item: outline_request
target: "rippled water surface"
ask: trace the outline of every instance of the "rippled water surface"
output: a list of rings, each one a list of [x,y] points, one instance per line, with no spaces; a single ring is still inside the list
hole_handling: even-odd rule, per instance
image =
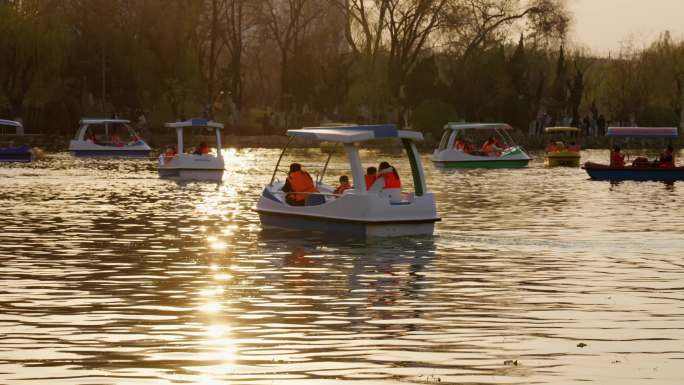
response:
[[[545,169],[540,158],[525,170],[439,171],[424,157],[429,188],[436,193],[440,217],[434,237],[373,240],[366,243],[297,233],[263,233],[253,208],[264,184],[268,181],[279,152],[272,150],[229,151],[223,184],[177,183],[158,179],[153,161],[75,160],[66,154],[53,154],[31,165],[0,165],[0,384],[344,384],[450,383],[461,384],[562,384],[592,382],[602,384],[684,384],[684,183],[627,182],[616,184],[589,181],[582,169]],[[406,181],[409,165],[395,155],[367,152],[362,156],[373,163],[386,159],[396,163]],[[299,151],[293,155],[312,165],[324,159],[318,151]],[[347,171],[344,161],[332,162],[328,182]],[[604,160],[607,152],[583,152],[584,160]]]

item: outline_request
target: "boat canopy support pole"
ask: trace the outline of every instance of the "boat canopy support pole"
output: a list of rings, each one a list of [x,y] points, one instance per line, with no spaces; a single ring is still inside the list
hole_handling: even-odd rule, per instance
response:
[[[317,185],[319,185],[321,184],[326,172],[333,153],[332,150],[328,155],[327,159],[320,175],[317,181]]]
[[[183,147],[183,129],[182,127],[178,127],[176,128],[177,138],[177,152],[178,154],[182,154],[184,152]]]
[[[408,156],[411,168],[415,189],[415,196],[422,196],[427,189],[425,179],[422,163],[419,152],[417,150],[412,140],[406,139],[401,139],[404,146]]]
[[[221,157],[222,142],[221,141],[221,129],[219,128],[215,128],[216,134],[217,152],[217,157]]]
[[[354,189],[357,194],[366,194],[367,188],[365,182],[365,178],[361,162],[359,155],[358,148],[352,143],[345,143],[344,145],[350,164],[353,179]]]
[[[272,186],[280,164],[285,152],[294,138],[295,137],[290,137],[288,141],[281,152],[273,172],[271,180],[269,183],[269,186]]]

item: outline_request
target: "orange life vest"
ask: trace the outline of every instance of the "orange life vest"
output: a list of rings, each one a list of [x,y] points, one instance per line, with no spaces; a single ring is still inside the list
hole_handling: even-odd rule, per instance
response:
[[[370,189],[373,184],[377,179],[377,175],[375,174],[371,175],[365,175],[365,181],[367,190]]]
[[[310,175],[303,171],[296,171],[289,174],[287,178],[291,188],[294,193],[287,194],[287,197],[292,200],[299,201],[305,201],[309,194],[296,194],[297,192],[308,193],[317,192],[312,179]]]
[[[401,188],[401,183],[399,178],[395,175],[393,171],[389,171],[391,172],[384,172],[382,175],[384,179],[384,187],[385,189],[394,188]]]
[[[175,152],[171,150],[167,150],[164,154],[164,163],[168,163],[169,162],[174,158],[176,154]]]
[[[345,191],[352,188],[353,187],[349,184],[344,184],[346,185],[341,185],[336,188],[334,192],[334,194],[343,194],[344,192]]]
[[[494,143],[488,141],[484,143],[480,151],[486,154],[489,154],[493,152],[493,147]]]
[[[610,166],[613,167],[624,167],[624,154],[619,153],[614,151],[611,151],[610,160]]]

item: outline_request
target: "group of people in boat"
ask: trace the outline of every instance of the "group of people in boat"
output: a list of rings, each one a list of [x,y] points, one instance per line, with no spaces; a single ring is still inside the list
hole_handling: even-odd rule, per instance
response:
[[[85,136],[86,137],[86,141],[95,144],[108,146],[121,147],[134,144],[142,140],[137,134],[133,134],[130,138],[130,141],[126,142],[121,139],[121,135],[117,131],[113,131],[109,136],[109,142],[100,142],[97,137],[94,131],[92,130],[88,130]]]
[[[581,147],[574,142],[574,141],[569,143],[568,145],[561,141],[555,141],[557,142],[552,142],[547,146],[546,150],[548,153],[557,152],[579,152]]]
[[[291,205],[296,206],[304,206],[309,196],[318,192],[313,179],[308,172],[304,171],[299,163],[290,164],[288,176],[282,189],[286,193],[286,202]],[[378,168],[372,166],[367,168],[365,177],[366,189],[401,189],[401,180],[398,173],[394,167],[384,160],[380,163]],[[339,184],[336,188],[333,193],[337,196],[342,194],[346,191],[353,188],[347,175],[342,175],[339,179]]]
[[[209,147],[206,142],[202,141],[198,146],[188,152],[195,155],[205,155],[209,154]],[[177,155],[178,151],[175,145],[172,145],[167,147],[163,155],[165,162],[169,162]]]
[[[658,158],[651,161],[645,157],[637,157],[631,162],[632,167],[648,167],[671,168],[675,168],[674,151],[674,147],[668,145]],[[610,156],[610,167],[618,168],[625,167],[625,158],[626,154],[622,152],[620,146],[615,145],[611,151]]]
[[[474,145],[466,139],[459,136],[455,140],[454,145],[454,149],[459,150],[466,154],[482,156],[500,156],[502,152],[506,147],[498,138],[491,136],[483,143],[479,150],[476,150]]]

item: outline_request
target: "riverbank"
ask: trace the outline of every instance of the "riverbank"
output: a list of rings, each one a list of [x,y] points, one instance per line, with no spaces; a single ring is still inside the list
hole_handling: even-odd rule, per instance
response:
[[[282,135],[245,135],[223,134],[222,138],[223,148],[282,148],[288,143],[289,137]],[[34,147],[38,147],[51,151],[67,151],[72,136],[62,135],[28,135],[22,136],[9,135],[0,137],[0,145],[5,146],[23,144],[28,144]],[[511,135],[517,144],[529,150],[543,150],[549,142],[549,136],[529,136],[520,132],[515,132]],[[669,142],[665,140],[646,140],[633,138],[619,141],[620,145],[625,148],[664,148]],[[153,149],[159,149],[176,143],[176,136],[171,133],[152,133],[145,136],[147,142]],[[584,149],[604,149],[610,147],[611,139],[606,137],[580,137],[579,142]],[[187,134],[184,142],[190,147],[202,141],[213,143],[215,139],[213,135]],[[425,152],[438,147],[439,141],[428,135],[424,142],[418,142],[418,147]],[[289,145],[294,148],[314,148],[319,146],[318,141],[297,139]],[[370,143],[371,147],[384,148],[400,147],[400,143],[385,142],[376,144]],[[684,141],[679,137],[673,144],[678,148],[682,148]]]

